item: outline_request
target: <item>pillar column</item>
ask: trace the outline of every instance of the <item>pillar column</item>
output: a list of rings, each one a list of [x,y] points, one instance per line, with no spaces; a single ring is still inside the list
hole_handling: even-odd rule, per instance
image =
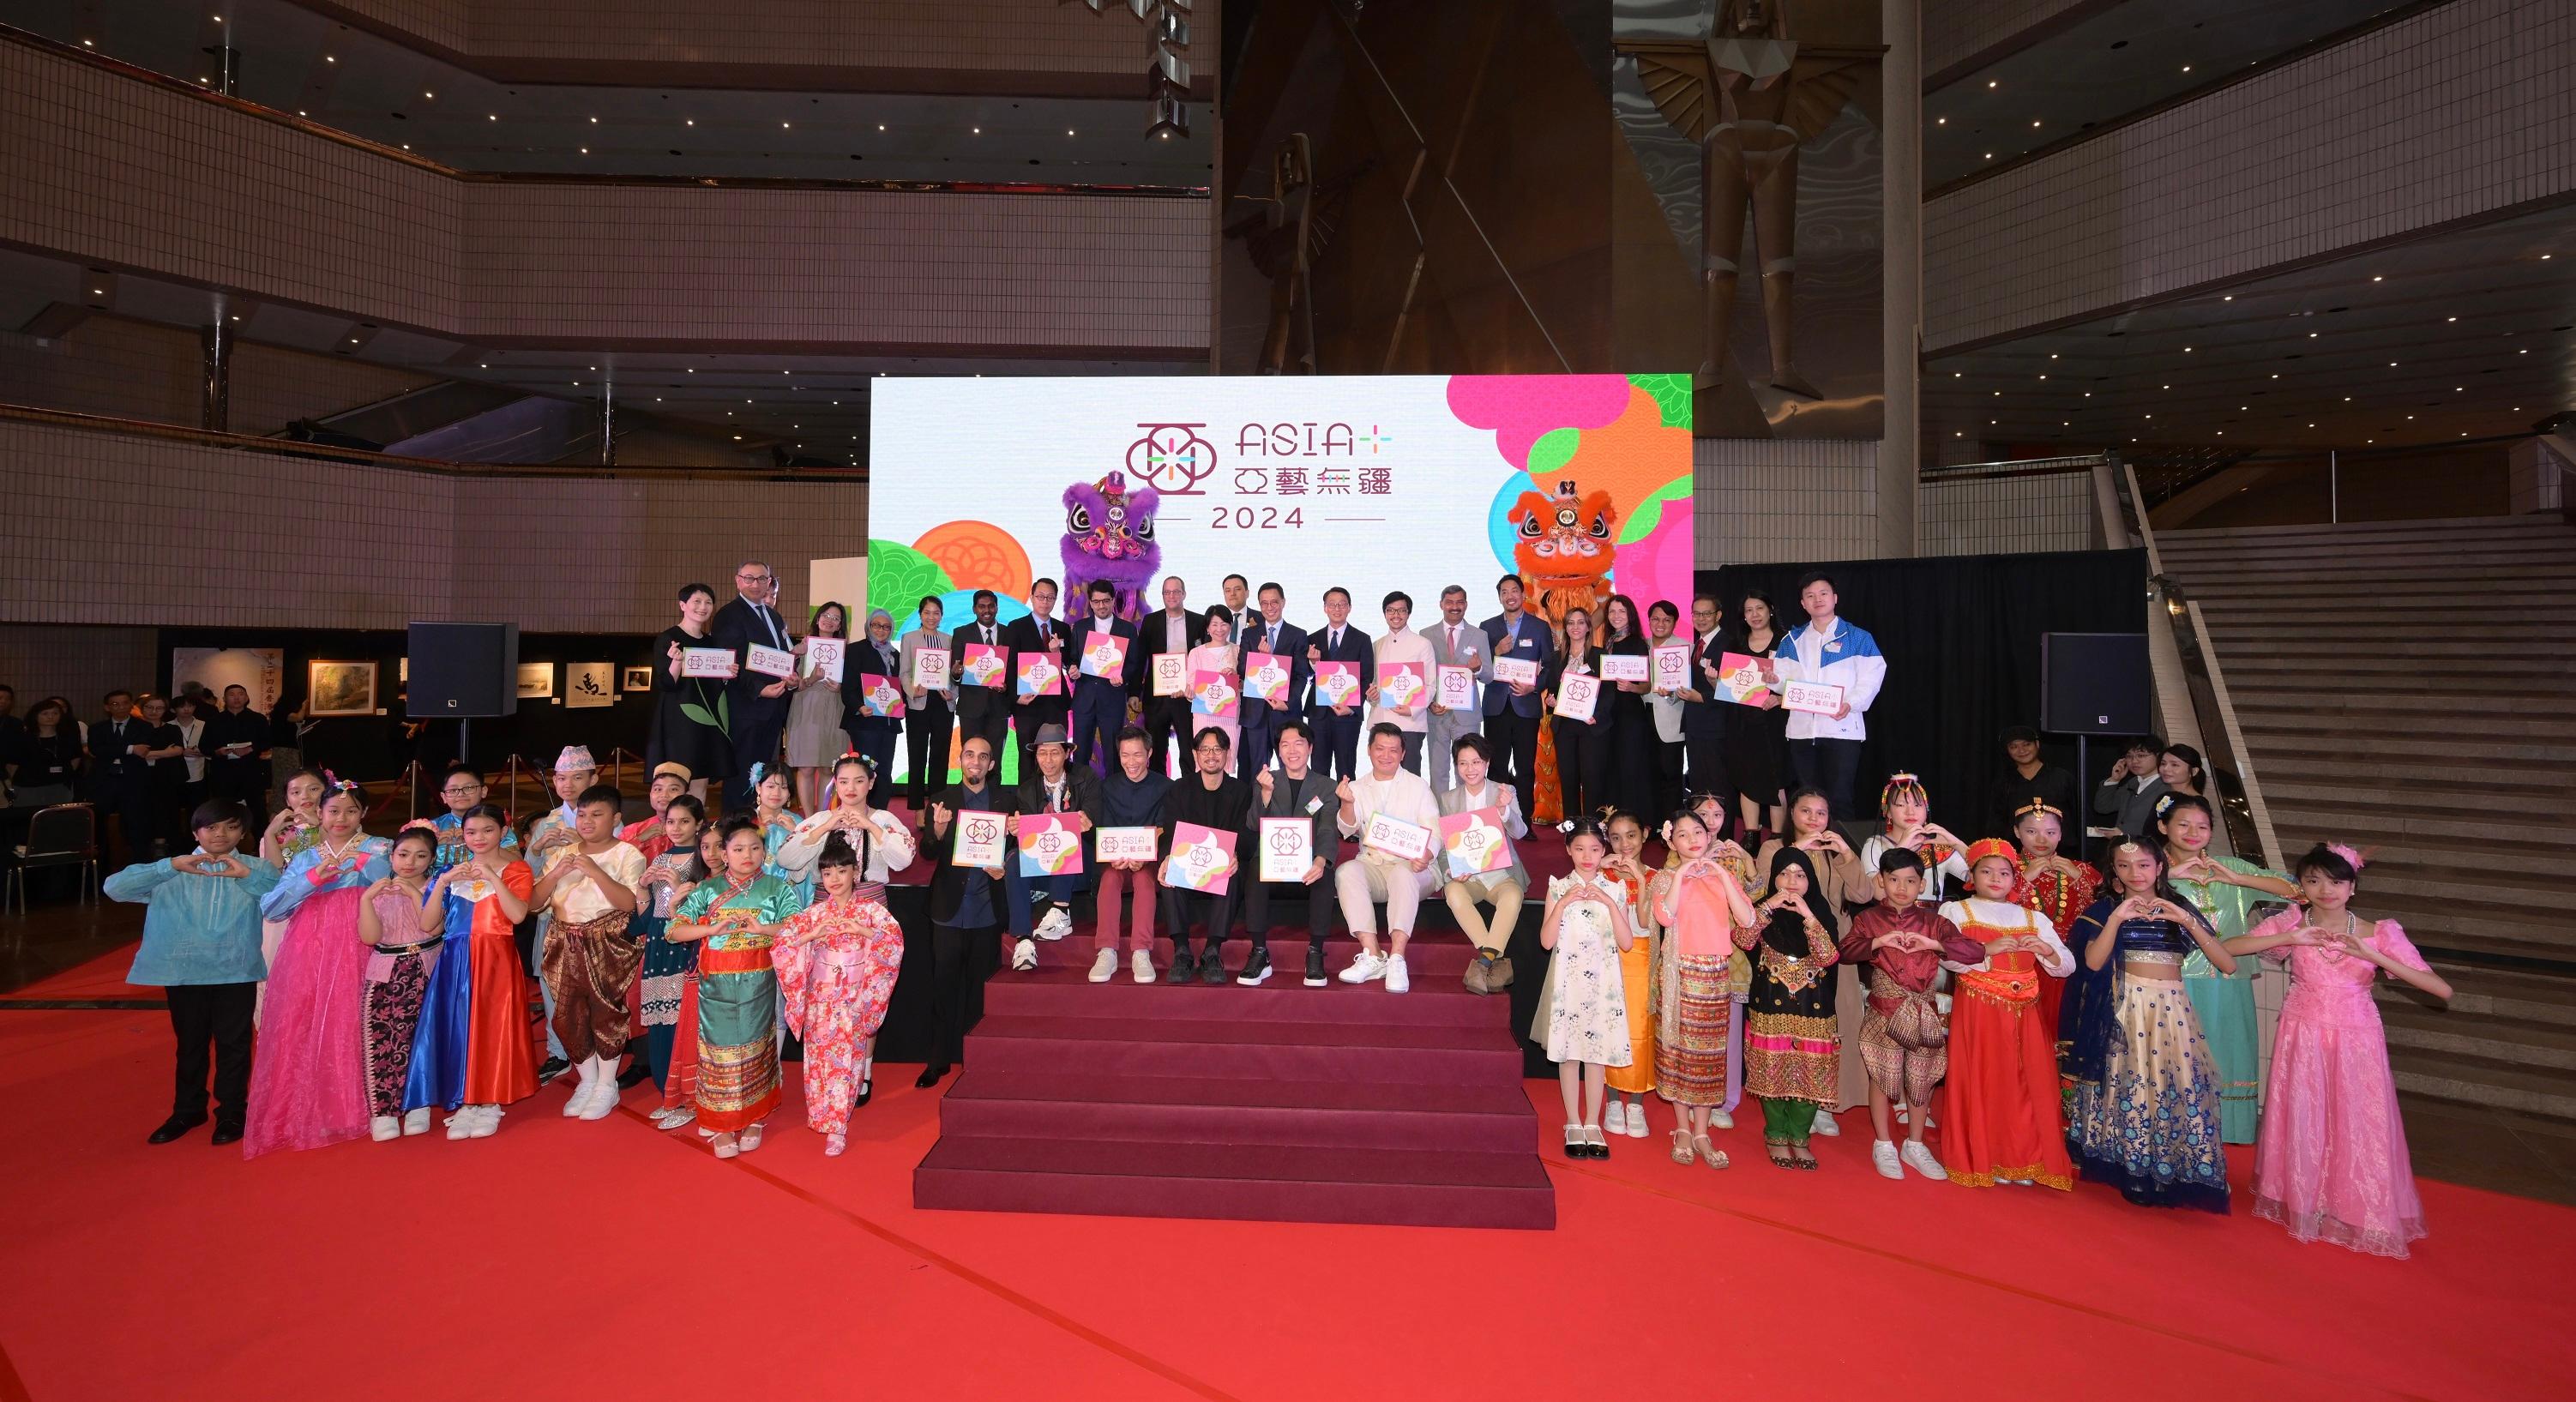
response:
[[[1884,423],[1878,462],[1879,554],[1883,557],[1912,557],[1916,553],[1916,492],[1920,464],[1919,345],[1922,299],[1921,21],[1919,0],[1882,0],[1884,151],[1883,186],[1883,335]]]

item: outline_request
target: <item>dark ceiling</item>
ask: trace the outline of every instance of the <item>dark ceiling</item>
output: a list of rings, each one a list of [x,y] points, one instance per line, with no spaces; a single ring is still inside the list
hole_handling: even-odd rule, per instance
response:
[[[1927,431],[1985,441],[2113,448],[2132,443],[2359,448],[2512,436],[2576,402],[2576,203],[2445,232],[1927,361],[1922,394]]]
[[[1923,129],[1924,183],[1927,193],[2008,164],[2022,156],[2072,141],[2106,124],[2243,77],[2251,70],[2367,23],[2421,7],[2396,0],[2126,0],[2063,29],[2043,32],[2030,44],[1956,76],[1934,75],[1938,86],[1927,89]]]

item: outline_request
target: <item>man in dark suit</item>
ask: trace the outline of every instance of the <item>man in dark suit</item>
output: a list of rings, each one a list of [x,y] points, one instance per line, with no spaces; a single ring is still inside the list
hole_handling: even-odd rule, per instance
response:
[[[1303,715],[1304,699],[1311,672],[1306,656],[1309,636],[1303,629],[1284,621],[1284,589],[1276,582],[1264,582],[1258,593],[1259,607],[1244,630],[1235,635],[1246,660],[1255,652],[1273,654],[1287,660],[1289,674],[1284,706],[1274,707],[1251,696],[1246,686],[1241,705],[1241,738],[1237,758],[1238,772],[1251,775],[1268,766],[1275,754],[1281,725],[1287,719]]]
[[[1194,730],[1185,669],[1183,694],[1157,697],[1153,687],[1153,658],[1168,654],[1184,654],[1206,640],[1206,616],[1187,609],[1185,582],[1177,576],[1166,576],[1161,585],[1162,610],[1146,615],[1137,626],[1138,640],[1130,671],[1135,683],[1134,694],[1141,698],[1141,724],[1147,735],[1154,766],[1168,774],[1174,773],[1167,761],[1167,741],[1176,734],[1181,737],[1185,760]]]
[[[1726,773],[1723,749],[1728,707],[1734,703],[1721,699],[1716,680],[1726,648],[1721,628],[1721,608],[1714,598],[1701,594],[1692,603],[1693,680],[1690,689],[1683,691],[1683,736],[1688,783],[1693,792],[1719,794],[1733,810],[1735,790]]]
[[[1533,812],[1533,788],[1538,731],[1541,721],[1541,695],[1535,683],[1506,684],[1498,678],[1483,688],[1483,734],[1494,754],[1494,777],[1506,779],[1515,788],[1524,814]],[[1505,574],[1495,586],[1502,613],[1481,623],[1492,649],[1487,667],[1506,660],[1531,662],[1543,670],[1555,655],[1553,636],[1545,621],[1524,611],[1525,591],[1518,574]]]
[[[748,812],[753,800],[749,772],[754,762],[777,768],[781,738],[786,724],[794,681],[753,672],[748,667],[749,649],[755,645],[785,651],[794,646],[790,629],[771,603],[775,593],[775,576],[763,562],[745,561],[735,573],[737,598],[717,610],[710,631],[716,645],[734,651],[738,674],[727,684],[730,727],[735,771],[725,786],[724,797],[727,811]]]
[[[1233,626],[1232,638],[1238,642],[1243,641],[1246,632],[1260,623],[1260,614],[1249,595],[1249,583],[1241,574],[1229,574],[1222,580],[1221,589],[1225,604],[1222,610],[1211,610],[1224,612]]]
[[[935,795],[924,813],[922,853],[934,863],[930,892],[933,1032],[932,1047],[916,1086],[933,1087],[962,1056],[963,1039],[981,1013],[983,976],[991,973],[997,948],[993,935],[1002,922],[1003,867],[965,868],[952,864],[958,815],[972,811],[1009,815],[1013,799],[1000,787],[996,746],[985,733],[968,733],[959,745],[960,783]],[[978,613],[989,613],[988,595],[977,600]]]
[[[998,597],[991,589],[978,589],[972,598],[972,619],[951,632],[950,676],[957,681],[957,718],[961,750],[965,739],[978,736],[986,738],[996,774],[1013,708],[1010,676],[1005,673],[998,689],[971,685],[965,679],[965,649],[968,644],[1006,646],[1007,632],[996,620]]]
[[[111,814],[118,818],[126,850],[125,865],[153,860],[153,845],[160,829],[151,800],[151,760],[146,756],[156,745],[157,728],[135,715],[132,694],[121,689],[105,694],[103,722],[89,729],[92,795],[101,818]],[[103,829],[99,846],[105,850]]]
[[[1129,698],[1135,694],[1134,679],[1144,664],[1136,640],[1136,626],[1116,614],[1116,588],[1106,580],[1093,580],[1086,589],[1088,615],[1071,626],[1074,664],[1067,682],[1073,690],[1072,711],[1075,764],[1098,772],[1115,763],[1116,737],[1125,726]],[[1127,656],[1115,664],[1114,675],[1103,677],[1080,672],[1080,655],[1096,633],[1128,640]]]
[[[1018,815],[1063,814],[1073,832],[1081,835],[1087,858],[1092,843],[1087,833],[1100,822],[1102,782],[1091,770],[1069,763],[1069,745],[1061,726],[1049,722],[1034,733],[1029,765],[1013,798],[1011,811]],[[1014,943],[1011,968],[1022,973],[1036,970],[1036,940],[1060,940],[1071,932],[1070,902],[1087,884],[1089,869],[1057,875],[1023,876],[1017,851],[1005,859],[1005,915]]]
[[[241,803],[252,817],[252,832],[263,832],[268,818],[268,764],[261,754],[268,749],[269,721],[264,714],[248,707],[249,692],[237,683],[224,687],[220,711],[208,718],[198,746],[208,757],[208,779],[211,796]]]
[[[1002,632],[1011,655],[1004,677],[1004,695],[1010,698],[1022,776],[1033,772],[1035,738],[1042,727],[1053,725],[1061,732],[1068,723],[1070,704],[1066,693],[1021,699],[1017,691],[1019,660],[1025,654],[1048,653],[1060,668],[1072,662],[1078,643],[1068,640],[1065,622],[1052,617],[1059,589],[1054,579],[1040,578],[1031,586],[1029,601],[1031,613],[1010,623]]]
[[[1309,719],[1316,736],[1317,766],[1336,778],[1355,777],[1358,771],[1358,743],[1364,720],[1364,699],[1374,681],[1374,643],[1365,630],[1347,623],[1351,600],[1347,590],[1336,585],[1324,592],[1323,607],[1328,623],[1308,637],[1306,652],[1311,679],[1315,662],[1345,662],[1358,664],[1358,688],[1338,705],[1325,704],[1319,687],[1309,699]]]

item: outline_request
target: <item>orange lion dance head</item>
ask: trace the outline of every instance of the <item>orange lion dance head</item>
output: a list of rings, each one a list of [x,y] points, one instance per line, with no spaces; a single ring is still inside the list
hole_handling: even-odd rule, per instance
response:
[[[1542,590],[1594,589],[1612,572],[1618,518],[1609,493],[1599,489],[1580,497],[1574,480],[1560,479],[1553,500],[1533,491],[1524,492],[1506,517],[1516,529],[1515,558],[1520,571],[1533,587]]]

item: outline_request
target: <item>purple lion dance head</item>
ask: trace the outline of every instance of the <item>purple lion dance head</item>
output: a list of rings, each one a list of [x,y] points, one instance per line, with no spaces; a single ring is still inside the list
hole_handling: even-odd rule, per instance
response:
[[[1144,589],[1160,565],[1160,549],[1153,536],[1160,494],[1149,486],[1130,491],[1123,474],[1114,470],[1094,483],[1075,482],[1062,493],[1067,522],[1061,546],[1068,614],[1079,610],[1093,580],[1106,581],[1115,589],[1117,614],[1134,621],[1145,612]]]

